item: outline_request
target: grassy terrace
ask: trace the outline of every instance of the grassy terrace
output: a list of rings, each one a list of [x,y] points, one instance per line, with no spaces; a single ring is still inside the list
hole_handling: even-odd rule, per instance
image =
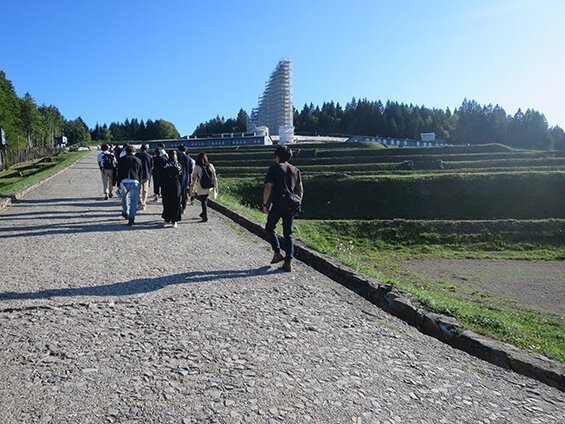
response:
[[[396,218],[415,219],[530,219],[565,218],[565,199],[561,194],[565,181],[565,171],[533,172],[466,174],[461,173],[439,174],[375,175],[341,175],[337,174],[304,176],[305,192],[304,219],[392,219]],[[249,206],[259,207],[263,185],[262,176],[242,178],[223,178],[221,189]],[[220,178],[223,171],[218,167]]]
[[[344,149],[342,144],[295,147],[300,150],[299,157],[292,161],[300,167],[305,181],[305,212],[296,222],[295,236],[315,249],[337,258],[361,272],[394,284],[411,293],[430,310],[454,316],[467,328],[565,362],[565,316],[545,310],[539,310],[477,288],[471,284],[453,284],[406,269],[405,264],[417,260],[435,261],[467,259],[528,264],[565,261],[565,197],[561,195],[565,182],[565,167],[562,157],[546,158],[546,153],[518,151],[499,145],[428,148],[385,148],[357,143]],[[219,200],[264,223],[267,217],[259,211],[264,175],[271,162],[274,146],[255,149],[218,148],[206,150],[219,173],[220,191]],[[411,171],[397,168],[409,158],[415,162],[428,162],[441,159],[445,169],[418,169]],[[315,157],[309,157],[308,149],[316,149]]]
[[[56,156],[36,160],[19,164],[12,167],[0,173],[0,196],[8,195],[52,173],[69,165],[88,152],[82,151],[80,152],[64,152]]]

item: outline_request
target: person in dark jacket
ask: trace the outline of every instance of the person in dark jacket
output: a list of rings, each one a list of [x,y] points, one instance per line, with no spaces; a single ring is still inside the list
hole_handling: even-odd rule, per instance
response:
[[[118,175],[117,165],[114,169],[113,180],[114,184],[116,187],[116,191],[118,195],[121,199],[119,190]],[[122,148],[118,143],[113,150],[113,153],[115,157],[116,161],[118,161],[121,156]]]
[[[177,158],[177,151],[170,151],[168,155],[169,159],[162,169],[161,180],[161,184],[163,207],[162,217],[165,221],[165,225],[170,223],[174,229],[177,227],[177,222],[181,221],[183,198],[186,205],[186,191],[184,187],[183,169]]]
[[[139,209],[144,210],[146,209],[146,204],[151,176],[153,168],[153,158],[147,151],[147,145],[143,144],[141,147],[140,152],[136,153],[136,157],[140,159],[142,163],[142,173],[140,182],[139,199]]]
[[[299,209],[289,210],[283,199],[283,195],[287,195],[291,193],[297,194],[301,200],[303,196],[303,187],[299,170],[294,166],[287,162],[292,156],[292,152],[286,145],[280,145],[275,151],[275,163],[269,169],[266,176],[263,197],[263,212],[268,214],[266,227],[266,231],[274,253],[271,263],[277,263],[284,260],[283,269],[289,272],[291,271],[291,263],[294,253],[293,228],[293,220]],[[286,255],[284,258],[280,252],[281,250],[276,230],[276,226],[281,217],[283,222],[284,248]]]
[[[186,207],[190,189],[192,175],[194,171],[192,158],[186,153],[186,147],[182,143],[178,147],[177,157],[178,155],[178,161],[181,165],[183,169],[183,177],[185,194],[183,197],[182,210],[183,214]]]
[[[163,168],[169,158],[162,155],[160,150],[156,149],[154,152],[153,161],[153,173],[152,171],[154,190],[154,200],[158,202],[161,194],[161,176]]]
[[[121,157],[118,161],[118,180],[122,198],[122,216],[128,220],[128,225],[131,226],[135,224],[135,220],[139,191],[139,186],[142,173],[142,163],[140,159],[135,156],[135,146],[129,145],[125,149],[126,155]]]

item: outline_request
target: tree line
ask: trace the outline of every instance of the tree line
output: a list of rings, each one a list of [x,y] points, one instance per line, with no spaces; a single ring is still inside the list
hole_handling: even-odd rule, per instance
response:
[[[21,149],[33,147],[54,147],[62,136],[67,137],[68,144],[81,144],[93,141],[117,141],[163,139],[179,138],[180,134],[172,123],[162,119],[153,121],[149,120],[145,123],[136,119],[127,120],[123,123],[113,122],[109,127],[105,124],[101,126],[97,124],[94,129],[90,129],[80,116],[73,120],[67,120],[55,106],[37,105],[30,93],[26,93],[22,98],[18,97],[11,81],[6,78],[6,74],[0,70],[0,127],[4,130],[9,149]]]
[[[419,140],[421,133],[435,132],[437,139],[454,144],[481,144],[497,142],[516,147],[538,149],[565,149],[565,133],[559,126],[549,127],[544,115],[534,110],[518,111],[514,116],[508,115],[502,107],[490,105],[482,106],[474,100],[464,100],[461,106],[453,111],[409,105],[391,101],[384,104],[380,101],[357,100],[354,98],[344,107],[333,102],[324,103],[322,107],[305,104],[301,111],[294,109],[294,119],[295,133],[302,135],[351,136],[356,135]],[[217,117],[198,125],[192,136],[201,137],[219,133],[240,132],[246,131],[247,114],[242,108],[237,117],[228,119]]]
[[[248,115],[243,109],[240,109],[237,118],[233,119],[233,118],[226,119],[218,116],[204,123],[199,124],[192,135],[198,137],[208,137],[214,134],[229,133],[239,133],[246,132]]]
[[[11,81],[7,79],[4,72],[0,70],[0,126],[4,131],[10,149],[22,149],[28,147],[54,147],[58,137],[66,135],[70,138],[89,138],[89,129],[80,117],[75,120],[66,120],[55,106],[42,105],[38,107],[32,96],[27,92],[22,98],[18,97]]]
[[[461,106],[453,111],[388,101],[384,104],[380,101],[358,100],[354,98],[344,107],[332,101],[319,106],[305,104],[301,111],[294,110],[295,134],[306,135],[348,136],[359,135],[418,140],[422,132],[435,132],[437,138],[453,144],[480,144],[498,142],[514,147],[538,149],[565,149],[565,133],[559,126],[549,127],[545,116],[537,111],[529,109],[524,112],[519,110],[512,116],[499,106],[488,105],[482,106],[474,100],[464,100]],[[5,73],[0,70],[0,127],[4,130],[10,149],[19,149],[27,147],[53,147],[60,136],[66,136],[69,144],[86,143],[92,141],[114,141],[172,139],[181,137],[173,123],[162,119],[142,121],[126,119],[125,123],[113,122],[109,126],[97,124],[91,131],[80,116],[73,120],[66,120],[55,106],[38,105],[28,92],[21,99],[17,96],[11,81],[7,79]],[[246,132],[248,114],[241,108],[237,117],[228,119],[217,117],[198,125],[192,135],[202,137],[218,133]]]
[[[502,107],[490,105],[482,106],[474,100],[464,100],[461,106],[453,111],[409,105],[390,101],[384,104],[380,101],[357,100],[353,98],[344,108],[334,102],[324,103],[321,108],[312,104],[304,106],[299,113],[295,108],[294,117],[295,133],[307,135],[358,135],[420,140],[420,133],[435,132],[437,138],[453,144],[482,144],[496,142],[519,148],[544,149],[565,149],[565,133],[559,126],[549,127],[545,116],[537,111],[529,109],[523,112],[519,109],[514,116],[508,115]]]
[[[135,118],[131,120],[127,119],[124,123],[112,122],[109,127],[105,124],[101,126],[98,123],[91,132],[91,139],[101,141],[119,141],[140,140],[177,139],[181,136],[172,122],[160,119],[154,121],[150,119],[145,123]]]

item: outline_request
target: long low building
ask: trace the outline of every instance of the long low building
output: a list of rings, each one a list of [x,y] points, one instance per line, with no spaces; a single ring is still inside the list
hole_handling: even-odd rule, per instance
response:
[[[170,140],[157,140],[137,141],[133,143],[136,145],[146,144],[149,149],[155,149],[159,143],[163,143],[166,149],[177,148],[180,144],[184,144],[188,148],[197,148],[231,146],[273,145],[272,139],[267,135],[262,135],[242,133],[231,133],[229,134],[221,134],[205,138],[186,138]]]
[[[431,141],[422,141],[405,139],[389,138],[376,137],[360,136],[353,136],[346,141],[355,142],[374,142],[378,143],[382,145],[393,146],[426,147],[443,146],[447,144],[443,142]]]
[[[271,145],[279,143],[279,137],[266,134],[248,133],[225,133],[223,134],[217,134],[211,137],[193,138],[185,138],[170,140],[159,140],[133,141],[132,143],[137,146],[144,144],[148,145],[149,149],[155,149],[159,143],[163,143],[166,149],[177,148],[180,144],[184,144],[188,148],[224,147],[237,146],[250,146]],[[442,146],[447,144],[445,142],[431,141],[424,141],[364,136],[342,137],[312,136],[299,136],[294,136],[294,144],[318,142],[320,143],[327,142],[376,142],[386,146],[402,146],[423,147]]]

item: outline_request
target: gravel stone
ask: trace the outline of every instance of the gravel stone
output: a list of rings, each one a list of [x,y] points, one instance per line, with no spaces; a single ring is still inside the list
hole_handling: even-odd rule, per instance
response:
[[[426,336],[298,261],[291,276],[268,264],[272,256],[265,242],[235,227],[228,219],[210,210],[208,223],[198,222],[199,206],[189,206],[177,229],[163,228],[160,217],[162,204],[150,202],[129,228],[121,217],[118,200],[101,201],[101,183],[94,152],[0,213],[1,260],[0,270],[0,423],[66,422],[89,423],[119,422],[252,423],[276,422],[353,423],[451,422],[550,423],[565,422],[565,396],[559,390],[477,359]]]

